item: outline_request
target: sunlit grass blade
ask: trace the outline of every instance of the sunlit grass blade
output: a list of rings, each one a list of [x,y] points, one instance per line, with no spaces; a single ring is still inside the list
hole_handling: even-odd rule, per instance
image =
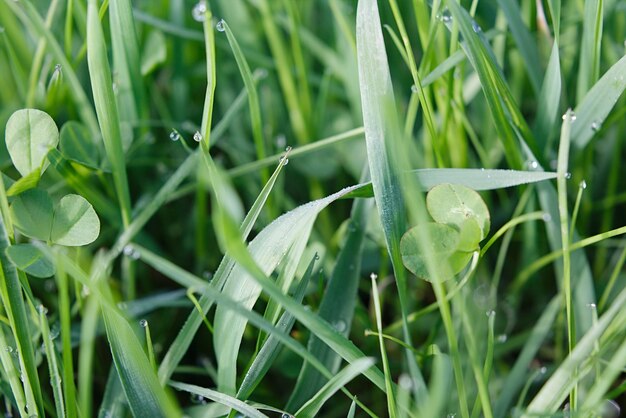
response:
[[[269,417],[244,402],[226,394],[216,391],[198,386],[179,382],[170,382],[170,384],[173,388],[186,391],[198,395],[227,406],[236,410],[247,417],[254,418],[267,418]]]
[[[159,375],[162,383],[168,380],[189,346],[203,319],[194,308],[160,364]],[[259,216],[264,205],[285,163],[283,159],[268,182],[261,191],[242,223],[241,228],[241,235],[243,239],[247,238]],[[212,280],[211,285],[220,290],[230,275],[234,265],[234,261],[226,254],[220,264]],[[213,304],[212,300],[203,295],[199,301],[205,315]]]
[[[400,140],[394,135],[399,132],[399,122],[395,107],[395,102],[378,10],[377,3],[371,0],[360,0],[357,7],[357,51],[359,78],[368,160],[375,200],[381,221],[397,284],[402,318],[406,319],[407,311],[406,288],[407,274],[402,262],[400,252],[400,239],[406,230],[406,215],[402,190],[400,183],[401,168],[391,161],[390,150],[394,150],[397,145],[390,142]],[[407,349],[406,354],[411,376],[415,381],[415,393],[423,393],[425,385],[423,378],[411,353]],[[410,336],[405,322],[403,329],[405,342],[410,345]]]
[[[350,364],[344,369],[338,373],[314,396],[296,412],[295,417],[307,417],[316,416],[325,403],[333,394],[344,386],[355,377],[363,373],[372,366],[376,362],[371,358],[361,358]]]
[[[236,398],[240,399],[247,399],[269,370],[273,362],[279,353],[279,341],[272,333],[266,339],[254,360],[248,369],[242,382],[239,387]],[[310,281],[315,263],[315,257],[309,264],[307,270],[302,278],[294,295],[294,300],[301,302],[304,296],[306,288]],[[277,329],[286,334],[289,333],[295,322],[295,318],[289,312],[284,312],[276,324]]]
[[[581,376],[574,371],[587,360],[596,343],[602,336],[613,321],[622,322],[625,316],[624,305],[626,302],[626,290],[624,290],[616,297],[615,301],[600,318],[596,325],[595,323],[578,343],[573,351],[557,369],[541,389],[531,402],[522,418],[527,418],[534,417],[536,413],[543,414],[554,414],[567,396],[572,388],[577,384]]]
[[[131,205],[120,126],[120,120],[113,90],[111,74],[102,27],[98,13],[97,5],[95,0],[89,0],[88,7],[87,43],[88,47],[87,53],[92,90],[97,114],[106,152],[112,171],[124,226],[129,226],[131,219]]]
[[[626,88],[626,56],[624,56],[607,71],[591,88],[576,107],[574,111],[576,115],[576,122],[572,125],[571,138],[572,145],[579,149],[584,148],[598,131]]]
[[[46,315],[48,310],[42,304],[37,307],[39,315],[40,328],[42,333],[43,344],[45,348],[46,357],[48,364],[48,368],[50,375],[50,383],[52,387],[55,409],[57,416],[62,417],[66,416],[65,403],[62,386],[62,381],[57,360],[57,355],[54,343],[51,337],[49,324]]]

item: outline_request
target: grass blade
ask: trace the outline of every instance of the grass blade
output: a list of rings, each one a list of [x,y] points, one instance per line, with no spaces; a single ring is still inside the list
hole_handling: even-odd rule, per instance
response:
[[[186,391],[207,398],[236,410],[247,417],[254,418],[269,418],[268,416],[260,412],[256,409],[248,405],[244,402],[233,397],[213,390],[194,385],[192,385],[180,382],[170,382],[170,384],[173,388]]]
[[[615,105],[626,88],[626,56],[623,56],[618,62],[614,64],[588,92],[577,106],[574,111],[576,115],[576,122],[572,125],[571,138],[572,144],[578,149],[584,149],[604,122],[606,118]]]
[[[355,361],[333,377],[320,391],[296,412],[295,417],[309,417],[316,416],[326,401],[337,391],[344,386],[355,377],[363,373],[372,366],[376,362],[371,358],[362,358]]]
[[[104,38],[96,1],[90,0],[88,4],[87,45],[87,51],[89,71],[96,110],[107,156],[111,166],[124,226],[129,226],[131,218],[131,205],[120,126],[120,120],[113,90],[111,75]]]
[[[591,87],[595,83],[599,76],[601,45],[603,25],[603,0],[589,0],[584,2],[583,23],[583,31],[581,39],[580,54],[580,59],[578,68],[577,91],[577,96],[579,102]]]
[[[371,206],[366,200],[356,200],[353,205],[350,224],[344,245],[339,254],[318,311],[318,316],[333,324],[341,324],[341,332],[345,337],[349,334],[353,318],[358,286],[360,279],[360,269],[354,267],[361,265],[363,245],[367,215]],[[286,408],[288,410],[294,410],[304,404],[327,380],[318,372],[312,369],[306,362],[302,367],[295,387]],[[318,359],[334,374],[337,370],[341,359],[325,344],[313,334],[309,337],[308,348],[309,352]]]
[[[549,140],[557,121],[561,94],[561,71],[558,45],[555,40],[553,45],[551,54],[539,97],[539,102],[537,112],[537,117],[535,121],[534,132],[542,151],[546,151],[549,146]]]

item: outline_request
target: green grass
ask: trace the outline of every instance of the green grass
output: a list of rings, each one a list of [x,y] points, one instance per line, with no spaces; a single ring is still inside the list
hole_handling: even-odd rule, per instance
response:
[[[0,0],[0,121],[2,140],[0,155],[0,412],[18,417],[239,417],[545,417],[560,416],[607,417],[626,401],[626,317],[624,191],[624,156],[626,67],[624,2],[619,0],[477,1],[334,0],[311,2],[291,0],[137,1],[121,0]]]

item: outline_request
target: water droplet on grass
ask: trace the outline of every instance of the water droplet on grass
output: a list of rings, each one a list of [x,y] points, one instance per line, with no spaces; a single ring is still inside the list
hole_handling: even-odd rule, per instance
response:
[[[569,179],[567,180],[571,179],[572,175],[571,172],[566,172],[565,175],[565,179]]]
[[[142,328],[144,328],[148,327],[148,321],[145,319],[141,319],[139,323]]]
[[[548,213],[544,213],[542,216],[542,220],[545,222],[551,222],[552,220],[552,218],[550,214]]]
[[[543,366],[542,366],[539,371],[541,373],[539,374],[545,375],[547,372],[547,367]]]
[[[591,128],[593,132],[598,131],[600,129],[601,125],[599,122],[595,121],[593,121],[591,125]]]
[[[193,140],[197,142],[201,142],[203,138],[201,133],[198,131],[196,131],[193,136]]]
[[[293,418],[293,415],[287,413],[283,413],[281,416],[281,418]]]
[[[203,396],[198,394],[192,393],[191,396],[191,402],[195,404],[203,404],[203,405],[208,403],[207,399]]]
[[[338,331],[336,332],[343,333],[345,330],[346,332],[347,327],[346,322],[342,320],[338,320],[333,323],[333,327]]]
[[[585,188],[586,190],[587,185],[585,180],[582,180],[579,185],[580,188],[584,190]]]
[[[501,334],[497,336],[497,342],[500,343],[504,343],[506,342],[508,338],[506,334]]]
[[[474,31],[474,32],[478,33],[482,32],[482,30],[480,26],[474,21],[472,21],[472,27]]]
[[[61,71],[62,67],[62,65],[60,64],[56,64],[54,68],[54,71],[57,72]]]
[[[220,32],[224,32],[225,30],[225,23],[223,19],[222,19],[218,21],[216,25],[216,30]]]
[[[411,92],[413,93],[417,93],[419,92],[419,88],[415,85],[412,85],[411,88]]]
[[[180,135],[177,131],[173,130],[172,131],[169,136],[171,141],[178,141],[180,139]]]
[[[533,170],[538,168],[538,162],[534,160],[530,160],[526,162],[526,164],[529,169],[533,169]]]
[[[204,22],[206,18],[206,14],[207,10],[206,1],[202,0],[196,4],[192,10],[192,16],[195,21],[200,22]]]
[[[494,310],[490,310],[486,312],[486,316],[489,317],[494,317],[496,313]]]
[[[39,314],[47,315],[48,311],[48,310],[43,304],[39,304],[37,307],[37,310]]]
[[[590,303],[586,305],[590,310],[596,310],[597,307],[595,303]]]

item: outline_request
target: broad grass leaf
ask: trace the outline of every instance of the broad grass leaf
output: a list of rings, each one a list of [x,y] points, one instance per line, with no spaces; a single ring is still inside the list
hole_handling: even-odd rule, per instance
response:
[[[66,159],[71,160],[91,168],[97,169],[99,166],[99,150],[88,128],[79,122],[73,121],[69,121],[62,126],[60,134],[60,149],[63,155]]]
[[[33,189],[25,192],[16,197],[10,207],[14,226],[24,235],[28,237],[38,239],[46,242],[50,240],[50,234],[53,218],[53,203],[50,197],[45,191],[38,189]]]
[[[57,205],[55,209],[50,238],[52,242],[60,245],[71,246],[79,246],[86,245],[94,241],[98,237],[100,230],[100,221],[95,211],[89,202],[79,195],[70,194],[63,197]]]
[[[46,113],[37,109],[22,109],[13,113],[9,119],[6,126],[5,141],[12,161],[15,167],[22,176],[26,176],[36,170],[45,169],[45,158],[49,150],[56,147],[59,141],[59,134],[58,129],[53,119]]]
[[[436,222],[455,226],[460,230],[465,222],[471,218],[475,219],[480,228],[480,238],[478,242],[486,237],[490,228],[490,215],[486,205],[478,193],[471,189],[464,186],[449,184],[442,184],[433,188],[427,195],[426,202],[429,213]]]
[[[56,271],[55,266],[39,249],[31,244],[17,244],[8,247],[6,250],[6,254],[13,264],[19,269],[32,276],[40,278],[46,278],[52,276]]]

